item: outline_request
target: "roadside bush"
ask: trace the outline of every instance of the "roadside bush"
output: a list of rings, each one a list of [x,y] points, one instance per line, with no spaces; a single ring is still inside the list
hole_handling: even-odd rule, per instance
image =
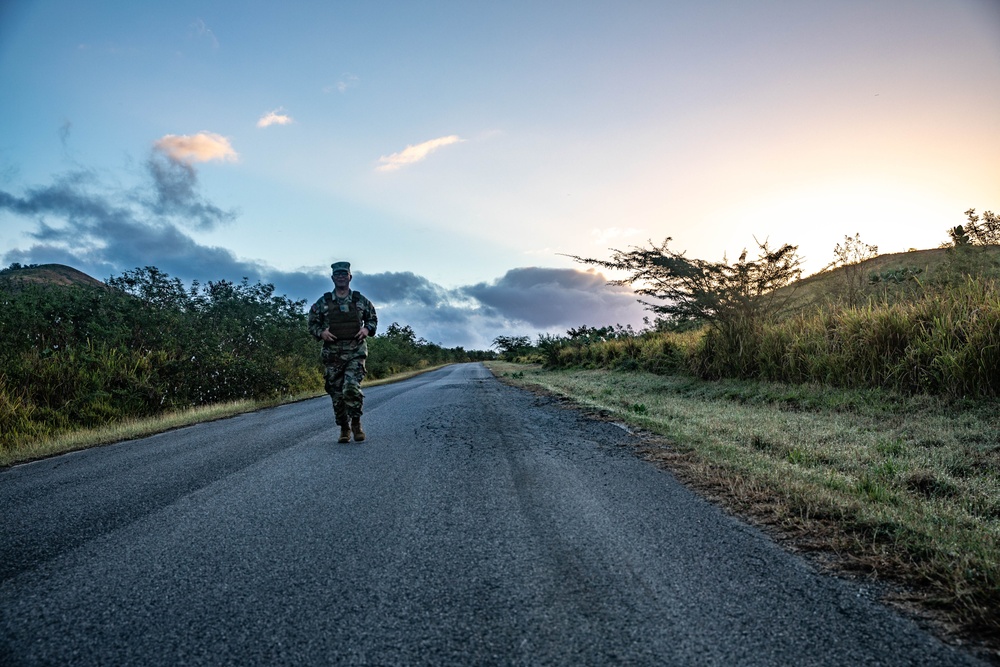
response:
[[[1000,280],[986,277],[966,277],[962,282],[923,288],[908,299],[849,307],[834,303],[779,319],[737,318],[718,320],[696,331],[647,331],[639,335],[574,344],[564,338],[557,344],[547,341],[545,364],[552,368],[604,368],[622,370],[644,370],[656,373],[688,373],[704,379],[738,378],[794,383],[816,383],[847,388],[880,388],[909,393],[923,393],[962,397],[1000,397]]]
[[[681,332],[648,331],[637,335],[624,335],[611,339],[576,343],[564,338],[559,346],[552,346],[547,351],[545,365],[549,368],[615,368],[619,370],[643,370],[659,374],[678,372],[686,367],[689,356],[703,334],[700,329]]]
[[[957,396],[1000,396],[1000,290],[995,279],[968,279],[963,283],[924,293],[914,301],[849,308],[828,307],[814,312],[756,326],[746,322],[735,322],[711,328],[691,358],[691,370],[704,379],[731,377],[796,383],[813,382],[854,388],[875,387],[911,393],[921,392]]]
[[[393,322],[381,333],[369,339],[369,356],[366,365],[369,379],[377,379],[404,372],[449,363],[461,363],[496,356],[492,353],[487,354],[480,352],[467,353],[462,347],[444,348],[417,336],[410,326]]]
[[[751,378],[759,376],[759,350],[763,325],[757,319],[743,318],[735,318],[715,323],[709,327],[690,359],[691,366],[697,375],[705,379],[719,379],[725,377]]]
[[[153,416],[166,411],[241,399],[265,400],[323,389],[319,344],[308,334],[303,302],[276,295],[272,284],[221,281],[189,286],[151,266],[108,279],[107,287],[43,285],[0,281],[0,447],[8,448],[74,428],[100,426],[129,418]],[[411,328],[392,323],[385,333],[370,339],[369,371],[373,378],[440,363],[469,361],[471,357],[461,348],[447,350],[416,337]]]

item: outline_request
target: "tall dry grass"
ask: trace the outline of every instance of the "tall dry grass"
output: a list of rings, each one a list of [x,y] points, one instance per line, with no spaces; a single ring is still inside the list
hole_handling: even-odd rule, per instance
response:
[[[970,279],[961,283],[924,294],[921,298],[909,302],[867,305],[853,308],[829,308],[760,327],[757,331],[743,332],[750,343],[737,354],[730,344],[722,355],[717,345],[714,366],[731,372],[749,368],[750,372],[720,374],[738,377],[751,377],[784,382],[816,382],[845,387],[875,387],[910,393],[942,394],[954,397],[994,397],[1000,395],[1000,289],[995,279]]]
[[[908,393],[926,393],[975,398],[1000,396],[1000,282],[990,278],[969,279],[937,289],[925,291],[911,300],[891,303],[871,303],[856,307],[829,305],[778,321],[766,322],[752,319],[724,321],[694,332],[657,332],[581,345],[568,344],[550,349],[544,360],[549,367],[613,368],[623,370],[645,370],[660,374],[687,372],[706,379],[739,378],[794,383],[816,383],[849,388],[879,388]]]

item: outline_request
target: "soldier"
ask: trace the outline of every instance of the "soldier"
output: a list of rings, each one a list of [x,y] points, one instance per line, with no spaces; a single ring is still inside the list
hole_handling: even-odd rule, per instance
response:
[[[317,339],[323,341],[322,360],[325,367],[325,389],[332,398],[335,420],[341,429],[338,443],[349,442],[353,430],[354,440],[360,442],[366,438],[360,422],[364,396],[360,386],[366,372],[365,364],[368,351],[366,337],[376,334],[377,316],[373,304],[359,292],[350,289],[351,274],[349,262],[336,262],[331,265],[334,290],[326,293],[311,306],[308,319],[309,332]]]

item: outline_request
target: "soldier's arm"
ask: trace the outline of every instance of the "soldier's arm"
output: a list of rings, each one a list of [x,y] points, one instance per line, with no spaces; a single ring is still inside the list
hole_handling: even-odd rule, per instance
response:
[[[363,326],[369,331],[368,336],[374,336],[376,332],[378,321],[377,314],[374,305],[366,298],[364,299],[363,320]]]
[[[322,332],[327,328],[324,315],[322,311],[323,300],[322,298],[313,304],[309,311],[308,320],[308,327],[311,335],[317,339],[322,339]]]

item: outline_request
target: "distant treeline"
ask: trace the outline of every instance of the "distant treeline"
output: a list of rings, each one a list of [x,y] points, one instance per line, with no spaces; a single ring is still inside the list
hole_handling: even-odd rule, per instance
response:
[[[7,448],[74,428],[105,425],[121,419],[150,416],[176,409],[240,399],[269,399],[323,389],[318,343],[308,333],[303,303],[275,294],[272,284],[224,281],[188,286],[151,266],[107,280],[107,286],[37,284],[18,281],[16,271],[7,270],[0,284],[0,447]],[[451,362],[462,362],[493,355],[439,347],[417,337],[410,327],[392,323],[383,334],[370,339],[369,377],[375,379],[402,371]]]

